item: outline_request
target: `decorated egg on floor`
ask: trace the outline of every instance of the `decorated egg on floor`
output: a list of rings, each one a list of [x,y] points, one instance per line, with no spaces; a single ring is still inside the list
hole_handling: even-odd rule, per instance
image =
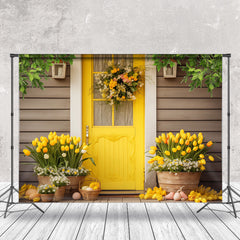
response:
[[[78,200],[81,199],[81,194],[78,192],[74,192],[76,193],[73,193],[72,197],[74,200]]]

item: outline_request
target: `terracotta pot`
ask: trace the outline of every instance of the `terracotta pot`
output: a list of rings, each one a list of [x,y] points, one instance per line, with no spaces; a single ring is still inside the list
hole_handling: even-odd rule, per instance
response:
[[[69,176],[68,178],[70,182],[70,184],[65,187],[67,188],[65,188],[67,192],[71,192],[78,191],[80,185],[81,188],[81,186],[84,181],[86,176]]]
[[[200,179],[201,173],[202,172],[180,172],[175,175],[175,173],[169,172],[157,172],[157,174],[159,186],[161,186],[167,193],[172,192],[176,192],[180,187],[184,187],[183,190],[187,195],[191,192],[190,191],[194,190],[198,187]]]
[[[39,185],[45,185],[46,184],[51,185],[52,184],[50,180],[50,177],[48,176],[37,176],[38,178]]]
[[[54,194],[40,194],[41,200],[43,202],[51,202],[53,200]]]
[[[61,201],[64,197],[65,191],[65,187],[67,186],[60,186],[62,187],[58,187],[55,192],[54,197],[54,201]]]

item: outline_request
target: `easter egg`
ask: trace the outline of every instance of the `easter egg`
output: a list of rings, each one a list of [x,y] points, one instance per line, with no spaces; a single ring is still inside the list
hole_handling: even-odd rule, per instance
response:
[[[81,199],[81,194],[78,192],[74,192],[76,193],[73,193],[72,197],[74,200],[78,200]]]
[[[89,187],[85,190],[92,191],[93,189]]]

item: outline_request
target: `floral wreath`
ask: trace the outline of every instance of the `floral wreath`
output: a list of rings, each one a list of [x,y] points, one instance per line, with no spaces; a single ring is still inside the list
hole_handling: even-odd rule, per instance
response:
[[[107,73],[96,74],[97,80],[96,87],[100,92],[103,98],[111,105],[116,104],[120,104],[124,100],[130,99],[131,100],[135,100],[136,98],[134,95],[136,91],[140,89],[144,85],[142,79],[142,73],[138,67],[115,65],[111,62],[107,69]]]

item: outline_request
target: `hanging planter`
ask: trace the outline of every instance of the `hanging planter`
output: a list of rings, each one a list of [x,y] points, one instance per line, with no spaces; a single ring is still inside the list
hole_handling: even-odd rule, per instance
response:
[[[163,77],[166,78],[176,78],[177,74],[177,62],[173,60],[170,60],[173,62],[173,66],[168,65],[164,67],[163,68]]]
[[[66,63],[61,63],[61,62],[59,63],[54,63],[52,66],[52,78],[59,79],[65,79],[66,73]]]

